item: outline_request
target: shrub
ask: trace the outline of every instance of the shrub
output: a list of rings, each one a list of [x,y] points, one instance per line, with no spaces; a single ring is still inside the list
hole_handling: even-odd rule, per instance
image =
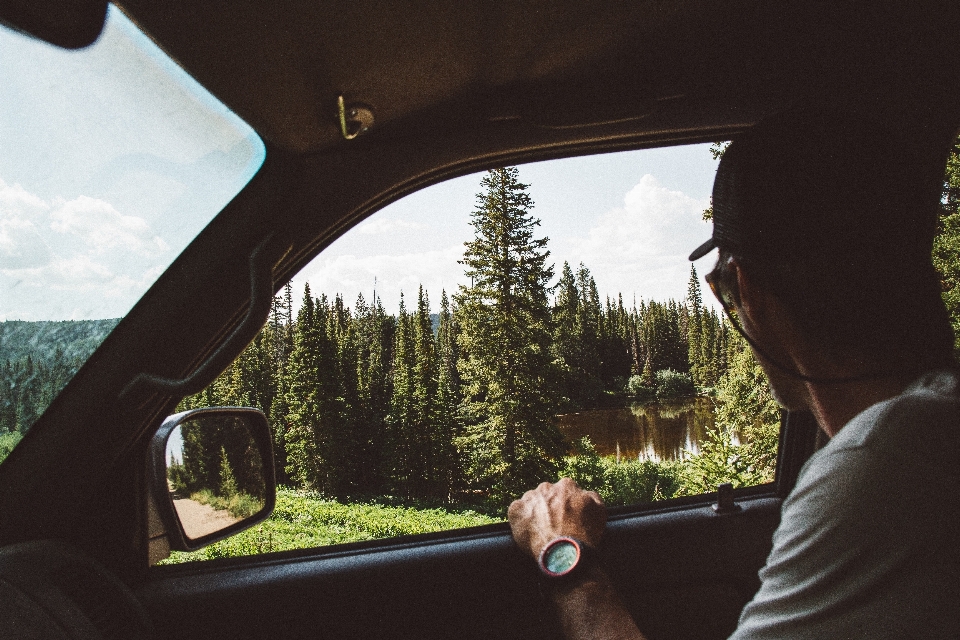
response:
[[[607,507],[646,503],[673,497],[679,486],[678,466],[674,463],[646,461],[628,461],[619,463],[611,459],[605,459],[605,489],[601,494]]]
[[[0,464],[9,455],[22,438],[22,435],[18,432],[7,432],[0,434]]]
[[[262,500],[242,492],[237,492],[229,496],[216,495],[207,488],[190,494],[190,499],[202,504],[206,504],[217,510],[226,510],[235,518],[246,518],[260,511],[264,505]]]
[[[596,491],[602,495],[605,488],[605,468],[602,460],[588,437],[583,437],[573,444],[575,455],[566,458],[564,467],[560,473],[560,477],[571,477],[582,489]]]
[[[648,386],[643,383],[643,378],[638,375],[633,375],[627,381],[625,390],[627,394],[633,397],[637,400],[641,402],[653,400],[657,394],[654,387]]]
[[[691,375],[678,372],[671,369],[657,371],[655,376],[656,394],[657,399],[663,401],[686,397],[695,396],[695,387]]]
[[[645,503],[673,497],[679,486],[679,468],[676,463],[644,461],[629,461],[617,462],[613,457],[601,457],[587,436],[572,444],[576,455],[567,457],[559,477],[570,477],[583,489],[596,491],[608,506],[618,506]]]

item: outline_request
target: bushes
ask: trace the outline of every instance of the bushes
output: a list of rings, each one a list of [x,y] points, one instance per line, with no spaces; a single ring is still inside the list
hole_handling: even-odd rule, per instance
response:
[[[263,501],[246,493],[237,492],[227,495],[222,494],[218,495],[208,489],[204,489],[190,494],[190,499],[202,504],[206,504],[217,510],[227,510],[233,517],[242,519],[253,515],[261,510],[264,506]]]
[[[735,357],[717,385],[716,426],[701,445],[699,454],[688,457],[681,494],[692,495],[716,490],[718,484],[730,481],[735,487],[756,485],[774,481],[780,426],[780,408],[771,394],[765,374],[748,349],[743,349]],[[734,434],[739,434],[745,443],[739,445],[734,442]]]
[[[653,385],[646,384],[644,378],[638,375],[631,376],[627,381],[624,389],[626,394],[633,397],[637,402],[664,401],[670,401],[682,398],[696,396],[696,389],[692,377],[688,374],[675,371],[671,369],[657,371],[653,379]]]
[[[659,401],[665,401],[694,396],[696,392],[692,378],[689,374],[677,372],[671,369],[657,371],[655,375],[656,396]]]
[[[20,441],[22,437],[21,433],[14,431],[0,434],[0,464],[4,460]]]
[[[607,506],[618,506],[650,502],[673,497],[679,488],[679,468],[676,463],[643,461],[623,461],[618,463],[614,458],[599,456],[589,439],[585,437],[574,443],[575,455],[565,458],[565,466],[558,477],[570,477],[582,488],[595,491],[601,496]]]
[[[646,385],[642,377],[638,375],[633,375],[627,380],[625,388],[626,394],[633,397],[639,402],[648,402],[655,399],[656,391],[654,387]]]

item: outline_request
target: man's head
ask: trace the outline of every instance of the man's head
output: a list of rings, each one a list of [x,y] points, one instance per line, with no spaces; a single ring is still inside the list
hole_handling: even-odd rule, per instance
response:
[[[713,280],[728,291],[735,306],[739,302],[738,279],[731,272],[744,271],[750,284],[777,300],[798,335],[830,361],[843,364],[851,377],[896,373],[905,375],[949,362],[953,339],[930,254],[936,229],[943,160],[935,154],[921,154],[903,139],[863,116],[795,112],[767,120],[736,139],[725,152],[717,173],[713,194],[714,236],[691,255],[694,260],[719,247],[721,256]],[[768,359],[798,374],[792,363],[779,363],[775,357]],[[759,345],[762,351],[772,352],[777,345]]]

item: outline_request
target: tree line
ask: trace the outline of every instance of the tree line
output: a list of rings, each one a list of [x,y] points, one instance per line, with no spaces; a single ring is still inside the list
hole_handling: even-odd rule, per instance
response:
[[[312,487],[334,496],[395,495],[405,499],[453,500],[475,495],[503,499],[570,466],[561,458],[570,451],[550,423],[550,416],[630,399],[667,398],[701,389],[716,388],[718,433],[714,462],[734,460],[723,472],[737,478],[736,464],[770,458],[775,442],[776,406],[765,392],[763,373],[730,325],[703,303],[696,274],[692,271],[686,299],[625,304],[621,296],[602,299],[587,267],[563,265],[558,285],[547,286],[553,275],[545,238],[533,238],[532,202],[512,167],[488,172],[472,218],[475,232],[462,261],[473,283],[441,298],[440,313],[430,315],[426,292],[419,292],[413,308],[387,315],[376,295],[368,302],[362,296],[349,308],[339,295],[332,300],[306,291],[296,317],[289,285],[277,300],[269,322],[242,355],[203,393],[184,400],[180,408],[224,404],[260,407],[272,421],[280,481],[292,485]],[[0,461],[5,457],[118,320],[72,322],[0,322]],[[960,137],[946,166],[939,230],[933,253],[960,351]],[[764,447],[758,454],[738,457],[723,429],[741,432],[752,425]],[[725,145],[715,145],[711,152],[721,156]]]
[[[570,449],[555,425],[556,414],[625,402],[631,397],[669,397],[714,387],[745,348],[715,311],[703,304],[697,273],[692,268],[687,299],[624,304],[622,296],[602,299],[588,267],[565,264],[555,286],[546,238],[536,238],[528,187],[518,181],[515,167],[487,172],[473,217],[474,239],[466,243],[462,263],[470,283],[449,296],[442,292],[438,314],[432,314],[427,292],[421,286],[414,300],[401,297],[398,315],[387,314],[375,293],[369,302],[361,294],[350,308],[341,297],[314,296],[307,284],[296,315],[289,283],[276,299],[270,319],[248,348],[206,391],[185,400],[180,408],[220,405],[255,406],[266,412],[274,431],[276,466],[282,483],[314,489],[335,498],[392,495],[404,500],[469,501],[473,496],[500,504],[540,481],[554,478]]]
[[[79,321],[0,321],[0,462],[6,457],[117,323],[118,319]]]

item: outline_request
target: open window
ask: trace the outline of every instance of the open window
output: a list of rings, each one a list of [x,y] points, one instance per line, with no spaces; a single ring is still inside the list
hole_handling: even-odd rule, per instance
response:
[[[165,562],[254,554],[502,523],[509,501],[540,482],[568,476],[599,493],[610,507],[628,507],[712,492],[723,482],[739,487],[773,482],[781,414],[749,349],[702,286],[702,275],[713,267],[711,255],[691,265],[687,254],[709,236],[709,195],[721,145],[693,145],[561,160],[501,168],[444,182],[402,199],[360,223],[323,252],[279,293],[269,322],[235,362],[206,391],[183,400],[180,409],[222,405],[249,406],[264,410],[272,423],[279,490],[275,514],[260,526],[192,554],[176,554]]]

